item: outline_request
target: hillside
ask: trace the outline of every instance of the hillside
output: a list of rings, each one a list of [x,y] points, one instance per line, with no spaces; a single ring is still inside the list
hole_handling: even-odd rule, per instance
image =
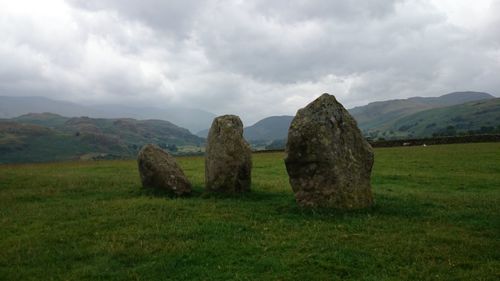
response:
[[[364,106],[352,108],[349,111],[357,121],[359,128],[367,134],[374,131],[385,131],[391,128],[398,119],[411,115],[415,113],[435,108],[451,106],[468,102],[473,101],[490,99],[495,98],[491,95],[486,93],[476,92],[455,92],[438,97],[414,97],[406,99],[391,100],[387,101],[374,102]]]
[[[288,130],[292,121],[295,116],[273,116],[261,120],[251,126],[244,128],[244,137],[249,141],[275,140],[281,139],[288,134]]]
[[[28,114],[16,118],[0,120],[0,163],[13,162],[33,162],[63,160],[83,158],[111,158],[134,157],[142,145],[149,143],[155,143],[175,153],[182,147],[199,147],[203,144],[204,140],[190,133],[187,129],[181,128],[167,121],[155,120],[113,119],[97,119],[85,117],[70,118],[50,113]]]
[[[71,117],[86,116],[94,118],[116,118],[152,119],[165,120],[171,122],[177,125],[189,129],[192,133],[209,127],[215,115],[209,112],[197,109],[165,105],[158,105],[158,107],[141,107],[114,105],[107,105],[85,106],[69,102],[54,100],[42,97],[20,97],[0,96],[0,118],[12,118],[31,113],[38,113],[51,112],[59,115]]]
[[[414,97],[406,99],[383,101],[371,103],[365,106],[355,107],[349,111],[357,121],[360,128],[367,137],[376,138],[395,138],[418,137],[427,137],[433,134],[445,134],[447,126],[458,126],[458,132],[480,131],[482,127],[497,127],[500,121],[494,119],[500,114],[493,109],[487,114],[480,114],[481,106],[472,106],[468,102],[481,101],[492,101],[483,105],[494,108],[498,106],[493,96],[487,93],[473,92],[456,92],[437,97]],[[294,116],[276,116],[263,119],[252,126],[245,128],[245,137],[255,146],[264,146],[269,149],[283,148],[289,126]],[[416,123],[418,119],[428,120],[431,127],[426,129],[418,128],[405,128]],[[443,122],[436,122],[436,118],[441,118]],[[453,107],[464,103],[464,106]],[[431,111],[440,108],[444,110]],[[457,114],[463,110],[464,114]],[[440,116],[433,116],[441,112]],[[447,115],[455,117],[448,118]]]
[[[290,124],[294,117],[295,116],[273,116],[265,118],[261,120],[250,126],[244,128],[244,136],[246,140],[253,143],[256,142],[268,142],[274,140],[280,140],[286,138]],[[200,131],[196,133],[197,136],[207,138],[209,129],[205,129]]]
[[[30,162],[64,160],[82,158],[98,158],[129,157],[134,156],[142,145],[148,143],[156,143],[176,153],[201,151],[204,140],[186,130],[167,121],[157,120],[138,120],[130,118],[107,119],[103,118],[75,117],[71,118],[51,113],[32,113],[9,119],[0,119],[0,163],[11,162]],[[350,110],[366,136],[372,139],[394,139],[471,134],[499,133],[500,127],[500,99],[490,98],[489,94],[469,92],[458,92],[434,98],[415,97],[410,99],[371,103],[364,107],[358,107]],[[245,128],[244,136],[252,145],[254,149],[278,149],[284,146],[289,126],[294,116],[271,116]],[[205,137],[208,131],[198,133]],[[457,104],[464,101],[468,102]]]
[[[407,137],[417,136],[422,137],[427,137],[443,135],[449,136],[467,133],[478,133],[482,134],[493,133],[500,133],[500,98],[470,102],[458,105],[422,111],[402,118],[394,122],[386,136]]]
[[[207,138],[209,130],[210,129],[204,129],[202,130],[201,130],[197,132],[196,133],[197,136],[203,138]]]

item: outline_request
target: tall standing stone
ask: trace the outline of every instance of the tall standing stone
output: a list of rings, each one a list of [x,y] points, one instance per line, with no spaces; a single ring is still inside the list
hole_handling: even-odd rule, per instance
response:
[[[173,193],[176,195],[186,195],[191,193],[191,185],[184,173],[174,158],[167,152],[155,145],[149,144],[142,148],[138,155],[138,166],[143,187],[166,191]]]
[[[357,209],[371,206],[373,202],[370,180],[374,158],[372,149],[360,131],[355,120],[339,102],[332,95],[324,94],[304,108],[299,110],[290,126],[286,148],[285,164],[298,205],[304,207],[327,207],[341,209]]]
[[[245,192],[250,190],[251,180],[251,170],[252,166],[251,157],[251,151],[250,147],[243,137],[243,125],[239,117],[234,115],[224,115],[214,119],[207,138],[205,165],[205,179],[206,187],[209,191],[231,193]]]

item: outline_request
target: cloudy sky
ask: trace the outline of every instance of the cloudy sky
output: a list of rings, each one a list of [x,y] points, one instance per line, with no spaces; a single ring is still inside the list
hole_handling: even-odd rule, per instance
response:
[[[485,91],[498,96],[500,92],[500,0],[352,0],[348,1],[316,0],[233,1],[163,0],[0,0],[0,95],[21,96],[41,96],[87,104],[177,105],[204,109],[218,114],[233,113],[240,115],[247,124],[270,115],[291,114],[323,92],[333,93],[348,108],[373,101],[414,96],[436,96],[454,91],[467,90]]]

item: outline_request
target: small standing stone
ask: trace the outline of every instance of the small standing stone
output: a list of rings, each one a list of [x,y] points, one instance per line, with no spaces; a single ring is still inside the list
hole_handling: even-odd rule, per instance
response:
[[[205,165],[205,181],[207,190],[216,192],[235,193],[249,191],[251,183],[251,170],[252,166],[251,157],[251,151],[250,147],[243,137],[243,125],[239,117],[234,115],[224,115],[214,119],[207,138]]]
[[[142,148],[138,155],[138,166],[143,187],[156,189],[171,192],[178,196],[190,194],[191,192],[191,185],[184,173],[174,158],[168,153],[155,145],[149,144]]]
[[[340,209],[355,209],[368,207],[373,204],[373,199],[370,181],[374,158],[372,148],[364,138],[358,127],[356,122],[342,105],[332,95],[324,94],[299,111],[290,126],[286,148],[285,164],[298,205],[304,207],[328,207]]]

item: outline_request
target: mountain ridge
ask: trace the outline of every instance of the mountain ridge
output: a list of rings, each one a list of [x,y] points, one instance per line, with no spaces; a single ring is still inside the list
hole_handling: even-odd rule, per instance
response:
[[[472,101],[460,104],[444,107],[435,108],[419,112],[406,116],[395,121],[389,132],[396,132],[388,137],[397,138],[402,138],[417,136],[421,137],[444,136],[453,136],[463,134],[479,134],[500,133],[500,98],[491,99]]]
[[[429,110],[450,107],[477,101],[483,101],[498,99],[490,94],[481,92],[465,91],[460,92],[455,92],[436,97],[412,97],[405,99],[397,99],[393,100],[372,102],[364,106],[355,107],[348,110],[358,123],[358,127],[362,130],[365,136],[372,138],[382,138],[389,137],[388,132],[397,132],[392,136],[404,138],[415,135],[410,132],[398,131],[399,127],[395,128],[394,125],[397,121],[409,116]],[[262,121],[278,117],[278,116],[270,116],[263,119],[257,122],[253,125],[245,128],[245,134],[248,140],[256,145],[276,147],[284,143],[283,141],[287,136],[284,126],[278,129],[265,128],[260,130],[267,131],[278,131],[283,132],[280,136],[276,135],[266,138],[257,138],[248,133],[246,130],[257,124],[262,124]],[[423,135],[428,136],[433,133],[439,133],[429,130]],[[472,120],[473,124],[481,124],[481,120]],[[469,127],[472,131],[481,129],[476,126]],[[294,116],[286,116],[291,122]],[[495,123],[486,127],[495,127]],[[447,132],[442,127],[441,132]],[[452,126],[451,123],[446,126]],[[286,127],[288,130],[289,124]]]
[[[183,107],[164,106],[163,108],[150,106],[125,106],[109,104],[92,106],[82,105],[71,102],[58,100],[37,96],[14,97],[10,96],[0,96],[0,118],[12,118],[30,113],[38,113],[49,112],[70,117],[79,117],[86,116],[94,118],[119,118],[148,119],[157,119],[167,121],[188,129],[192,132],[196,132],[210,126],[211,119],[215,118],[215,114],[199,109]]]
[[[481,100],[495,98],[491,94],[480,92],[466,91],[450,93],[436,97],[413,97],[405,99],[399,99],[383,101],[373,102],[366,105],[352,108],[348,110],[356,120],[360,129],[366,133],[377,130],[385,130],[397,119],[422,111],[434,108],[449,106],[455,105],[471,101]]]
[[[288,129],[294,116],[281,115],[279,116],[271,116],[263,119],[250,126],[246,127],[244,130],[244,136],[247,140],[251,141],[268,140],[273,140],[280,139],[282,135],[286,135],[288,133]]]
[[[186,148],[200,150],[205,140],[190,133],[187,129],[179,127],[170,122],[161,120],[138,120],[130,118],[119,118],[115,119],[80,117],[66,117],[51,113],[32,113],[9,119],[0,119],[0,163],[17,162],[38,162],[68,160],[99,157],[104,158],[126,158],[135,157],[139,149],[145,144],[154,143],[174,153],[184,153]]]

